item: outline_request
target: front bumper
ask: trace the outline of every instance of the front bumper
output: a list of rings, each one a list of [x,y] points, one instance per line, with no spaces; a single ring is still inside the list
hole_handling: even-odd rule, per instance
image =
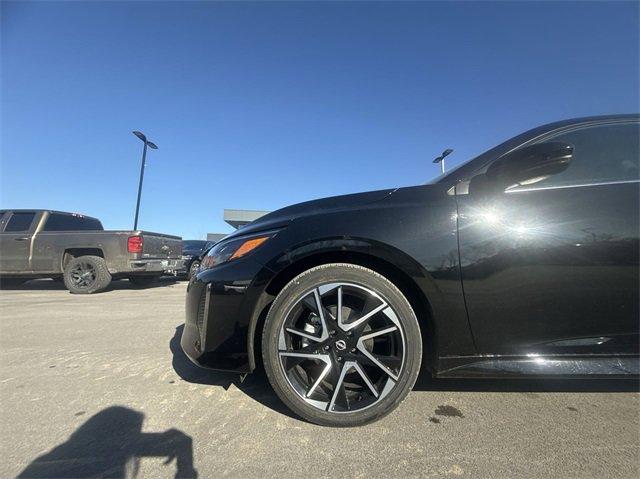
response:
[[[272,275],[270,271],[251,259],[247,258],[236,262],[221,265],[212,269],[203,271],[191,279],[187,289],[186,304],[186,318],[181,340],[181,346],[186,355],[199,366],[220,370],[242,372],[251,372],[254,367],[251,331],[260,314],[262,306],[268,304],[268,296],[263,290]]]

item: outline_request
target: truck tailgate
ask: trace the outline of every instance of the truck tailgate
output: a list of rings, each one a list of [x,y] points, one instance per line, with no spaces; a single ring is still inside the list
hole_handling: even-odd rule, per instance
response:
[[[143,238],[143,247],[142,258],[180,258],[182,253],[182,240],[178,237],[146,232],[142,231],[141,235]]]

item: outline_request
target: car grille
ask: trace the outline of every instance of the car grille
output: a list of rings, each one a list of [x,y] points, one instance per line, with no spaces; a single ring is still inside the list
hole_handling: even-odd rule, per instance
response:
[[[196,321],[196,325],[198,329],[200,340],[200,349],[204,344],[204,323],[205,317],[206,299],[208,292],[206,288],[202,290],[199,301],[198,306]]]

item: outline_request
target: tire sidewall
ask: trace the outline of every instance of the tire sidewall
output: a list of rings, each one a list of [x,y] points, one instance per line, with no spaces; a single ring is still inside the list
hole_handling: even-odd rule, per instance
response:
[[[396,286],[383,276],[369,269],[355,265],[343,263],[337,263],[315,267],[294,278],[281,292],[272,305],[265,321],[262,346],[265,369],[275,391],[287,406],[300,416],[317,424],[335,426],[358,426],[377,420],[395,409],[406,396],[414,384],[420,369],[422,353],[422,344],[419,325],[413,309],[408,301]],[[318,409],[306,403],[289,384],[280,364],[277,345],[280,329],[285,319],[285,314],[299,298],[319,285],[332,282],[345,282],[357,284],[371,289],[385,299],[396,312],[401,322],[405,339],[405,362],[398,381],[392,391],[378,403],[368,408],[352,413],[329,413]]]

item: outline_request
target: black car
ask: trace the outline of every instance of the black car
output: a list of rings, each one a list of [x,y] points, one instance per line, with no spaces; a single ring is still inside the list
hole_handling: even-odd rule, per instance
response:
[[[205,255],[200,272],[189,283],[186,305],[187,319],[181,343],[186,354],[200,366],[249,373],[261,359],[275,392],[297,415],[322,425],[349,426],[374,421],[396,408],[412,388],[422,364],[435,377],[494,377],[538,375],[550,377],[615,377],[639,373],[639,115],[620,115],[562,121],[537,128],[509,140],[426,185],[334,197],[294,205],[266,215],[220,242]]]
[[[182,259],[184,260],[184,269],[181,273],[181,275],[185,276],[189,279],[197,272],[200,266],[200,257],[205,251],[213,246],[214,242],[203,240],[184,240],[183,243]]]

